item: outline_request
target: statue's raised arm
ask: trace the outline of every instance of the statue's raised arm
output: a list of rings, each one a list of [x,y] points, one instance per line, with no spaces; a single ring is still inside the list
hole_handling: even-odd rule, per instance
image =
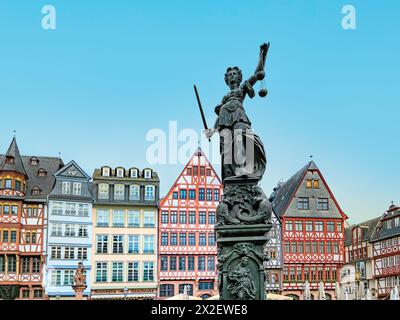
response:
[[[260,81],[264,79],[265,75],[265,70],[264,72],[266,58],[270,44],[269,41],[268,43],[264,43],[260,46],[260,50],[258,63],[254,73],[247,81],[253,86],[257,81]]]

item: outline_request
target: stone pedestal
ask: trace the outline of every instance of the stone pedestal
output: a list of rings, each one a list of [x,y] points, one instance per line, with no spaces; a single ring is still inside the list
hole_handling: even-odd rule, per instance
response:
[[[88,287],[85,285],[73,285],[72,287],[75,292],[75,300],[83,300],[83,294],[84,290]]]
[[[268,239],[266,234],[272,226],[270,220],[272,209],[269,201],[262,190],[257,184],[258,180],[254,179],[231,179],[225,182],[224,195],[217,209],[217,223],[215,230],[217,235],[219,282],[219,292],[221,300],[265,300],[265,278],[264,263],[268,258],[263,254],[264,246]]]

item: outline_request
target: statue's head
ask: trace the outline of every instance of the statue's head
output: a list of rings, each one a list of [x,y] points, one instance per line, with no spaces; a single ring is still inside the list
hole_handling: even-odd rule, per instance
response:
[[[226,72],[225,75],[225,81],[228,86],[235,85],[233,84],[239,85],[242,81],[242,73],[240,69],[240,68],[236,67],[229,67]]]

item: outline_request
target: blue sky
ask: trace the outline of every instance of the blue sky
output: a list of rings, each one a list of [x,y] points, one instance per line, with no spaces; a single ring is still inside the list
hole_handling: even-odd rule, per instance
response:
[[[271,42],[267,63],[266,85],[270,93],[266,99],[247,100],[245,106],[254,128],[263,140],[267,153],[268,163],[262,184],[268,195],[281,177],[285,180],[307,163],[311,154],[321,170],[342,208],[350,216],[350,222],[358,222],[380,215],[392,201],[400,204],[399,135],[400,102],[399,19],[400,2],[396,1],[277,0],[249,1],[107,1],[2,1],[0,5],[0,30],[1,48],[0,71],[0,150],[5,153],[15,128],[21,153],[56,156],[60,151],[65,162],[74,159],[89,173],[102,164],[147,167],[145,154],[150,143],[145,140],[146,134],[152,128],[168,129],[168,121],[177,120],[179,129],[188,128],[203,129],[192,87],[195,82],[198,86],[209,124],[215,121],[213,110],[227,90],[223,77],[227,66],[236,65],[242,68],[245,78],[253,71],[257,61],[259,45],[266,40]],[[164,194],[181,170],[181,165],[154,165],[161,178],[161,190]],[[357,29],[349,31],[341,28],[341,7],[346,4],[355,5],[357,15]],[[41,8],[47,4],[55,5],[57,15],[57,29],[44,31],[41,27]]]

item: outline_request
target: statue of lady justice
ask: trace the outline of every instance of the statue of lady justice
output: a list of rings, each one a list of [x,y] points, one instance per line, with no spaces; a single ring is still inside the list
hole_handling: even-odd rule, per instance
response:
[[[265,171],[266,163],[266,157],[264,147],[262,142],[258,136],[252,132],[251,123],[242,104],[247,95],[251,98],[255,97],[255,92],[253,88],[257,81],[263,80],[265,76],[264,70],[266,57],[269,48],[269,44],[265,43],[260,46],[259,60],[254,74],[247,80],[242,83],[242,71],[237,67],[229,67],[225,74],[225,82],[229,86],[230,90],[223,98],[221,103],[215,107],[215,111],[218,116],[213,129],[207,129],[203,131],[209,140],[214,133],[218,131],[220,136],[220,145],[222,176],[222,180],[253,178],[260,180]],[[267,93],[266,89],[262,89],[258,92],[261,97],[265,97]]]

